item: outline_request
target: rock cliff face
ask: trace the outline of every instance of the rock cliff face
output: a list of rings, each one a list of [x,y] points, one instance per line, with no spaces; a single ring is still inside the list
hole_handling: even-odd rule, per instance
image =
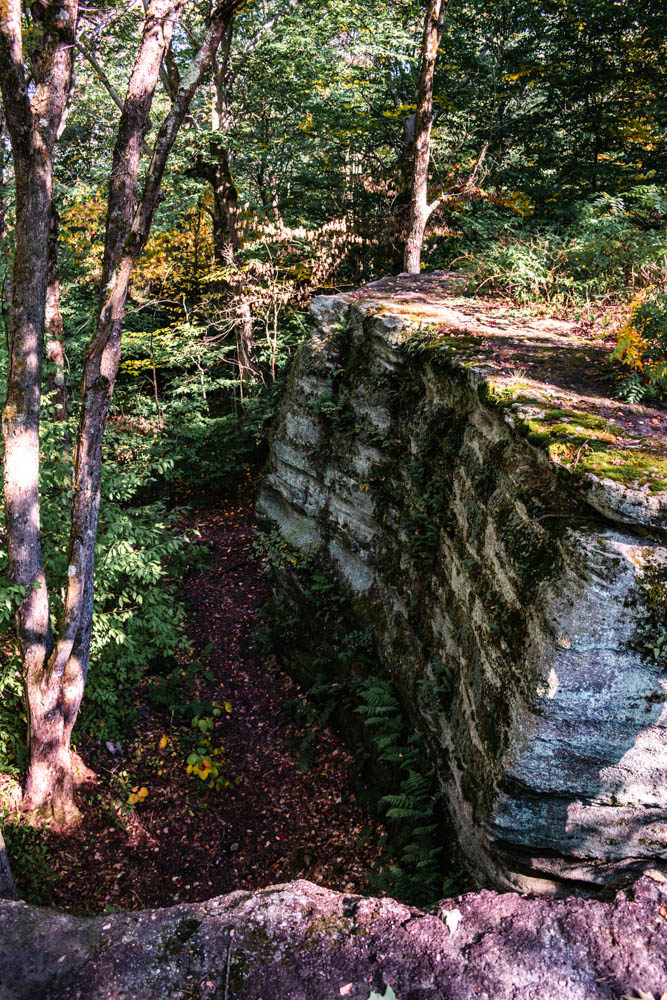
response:
[[[654,640],[662,625],[650,616],[664,605],[667,463],[664,413],[623,405],[591,392],[586,381],[597,351],[561,322],[517,319],[456,297],[456,275],[385,280],[357,293],[314,300],[315,329],[298,353],[277,423],[258,505],[261,521],[334,582],[354,623],[366,630],[401,696],[405,711],[424,734],[467,865],[480,883],[550,892],[565,884],[593,891],[629,878],[648,862],[667,865],[667,674]],[[298,609],[298,583],[288,561],[276,571],[275,590]],[[321,646],[336,640],[323,629],[304,621],[302,639]]]

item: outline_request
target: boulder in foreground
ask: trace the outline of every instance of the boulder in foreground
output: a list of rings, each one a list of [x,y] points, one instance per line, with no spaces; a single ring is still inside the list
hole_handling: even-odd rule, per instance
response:
[[[347,896],[301,881],[252,892],[240,891],[199,904],[181,905],[162,910],[78,918],[13,902],[0,902],[0,1000],[182,1000],[208,997],[223,1000],[367,1000],[373,993],[402,1000],[611,1000],[648,994],[658,997],[667,989],[667,883],[653,872],[608,903],[572,897],[567,900],[483,891],[440,903],[431,915],[390,900]]]

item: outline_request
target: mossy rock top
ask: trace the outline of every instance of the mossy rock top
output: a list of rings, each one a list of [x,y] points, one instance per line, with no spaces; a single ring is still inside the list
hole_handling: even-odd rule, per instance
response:
[[[574,321],[518,309],[503,301],[465,296],[466,278],[454,272],[440,271],[429,274],[392,276],[338,297],[365,314],[388,320],[393,343],[413,342],[414,348],[480,375],[490,401],[506,409],[508,421],[591,493],[592,503],[613,518],[667,528],[667,409],[628,403],[615,398],[609,359],[614,343],[590,336]],[[395,326],[400,319],[400,334]]]

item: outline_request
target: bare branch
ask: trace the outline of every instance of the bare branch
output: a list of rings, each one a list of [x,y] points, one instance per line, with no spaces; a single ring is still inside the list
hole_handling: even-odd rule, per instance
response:
[[[124,106],[124,102],[113,86],[102,66],[94,53],[86,48],[81,41],[77,41],[75,47],[84,57],[89,63],[95,71],[100,81],[115,104],[122,113]]]

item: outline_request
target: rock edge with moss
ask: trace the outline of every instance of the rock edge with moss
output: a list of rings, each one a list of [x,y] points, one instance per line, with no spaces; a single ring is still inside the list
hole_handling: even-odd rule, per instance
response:
[[[664,426],[663,412],[628,408],[588,390],[572,355],[596,350],[579,342],[567,325],[549,319],[509,316],[457,297],[453,275],[389,278],[351,295],[321,297],[313,302],[315,329],[298,353],[278,417],[257,509],[266,530],[280,532],[286,544],[311,556],[357,627],[371,632],[377,658],[397,689],[412,726],[423,733],[466,864],[479,883],[549,892],[564,886],[590,891],[632,879],[646,862],[667,863],[667,671],[641,629],[648,613],[644,584],[647,567],[665,575],[665,505],[657,433]],[[303,620],[296,629],[291,658],[307,678],[309,652],[338,641],[316,620]],[[275,597],[296,610],[305,605],[299,581],[288,566],[273,575]],[[656,463],[650,483],[622,478],[636,443]],[[605,478],[589,463],[605,461],[616,472]],[[365,667],[351,659],[346,680],[357,679]]]

